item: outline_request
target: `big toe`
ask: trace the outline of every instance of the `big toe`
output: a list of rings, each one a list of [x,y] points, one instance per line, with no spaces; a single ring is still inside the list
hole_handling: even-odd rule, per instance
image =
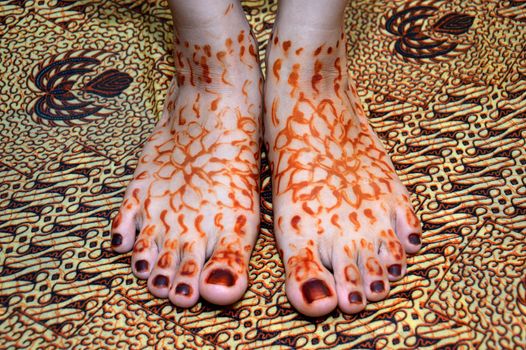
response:
[[[248,285],[247,274],[246,272],[236,271],[229,266],[224,264],[213,263],[207,265],[204,269],[199,285],[201,296],[209,302],[219,305],[228,305],[232,304],[240,299],[244,293]]]
[[[226,234],[219,239],[215,250],[211,257],[205,266],[199,280],[199,289],[202,297],[212,303],[219,305],[229,305],[237,301],[242,297],[248,286],[248,263],[253,246],[253,242],[242,242]]]
[[[300,312],[306,316],[315,317],[326,315],[336,308],[338,300],[335,290],[335,286],[334,279],[330,272],[324,267],[319,258],[317,251],[314,247],[305,247],[299,250],[296,255],[285,256],[287,274],[286,283],[286,293],[290,303]]]

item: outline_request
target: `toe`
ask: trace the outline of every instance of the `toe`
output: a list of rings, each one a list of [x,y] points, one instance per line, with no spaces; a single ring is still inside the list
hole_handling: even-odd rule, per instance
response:
[[[397,280],[403,277],[406,272],[406,258],[405,251],[392,229],[382,231],[380,244],[378,252],[378,258],[385,268],[387,272],[388,278],[391,282]]]
[[[111,240],[111,247],[116,252],[122,253],[130,251],[134,245],[136,229],[137,227],[135,218],[138,210],[138,206],[135,199],[137,197],[139,189],[134,189],[131,196],[126,194],[118,213],[113,220],[111,230],[112,235]]]
[[[422,230],[420,222],[415,213],[409,201],[397,209],[396,216],[396,233],[407,253],[416,253],[421,247],[422,242],[421,241]]]
[[[176,270],[178,256],[177,251],[177,240],[171,239],[167,239],[164,243],[154,267],[153,268],[148,279],[148,287],[151,293],[156,296],[162,298],[166,298],[168,296]]]
[[[244,246],[240,240],[232,237],[224,236],[219,241],[211,257],[205,266],[199,280],[199,290],[204,299],[212,303],[219,305],[229,305],[239,300],[244,293],[248,285],[248,263],[252,247],[250,244]]]
[[[333,259],[334,275],[339,308],[345,313],[351,314],[362,311],[366,305],[366,298],[364,293],[362,280],[360,272],[356,263],[357,259],[357,252],[355,247],[347,245],[343,245],[343,249],[339,246],[335,248]]]
[[[219,305],[229,305],[239,300],[246,291],[248,284],[248,263],[254,246],[258,228],[257,225],[259,218],[256,214],[246,215],[238,215],[235,219],[229,220],[223,220],[221,225],[225,230],[219,236],[213,253],[209,260],[204,267],[199,279],[199,290],[203,298],[212,303]]]
[[[388,295],[390,287],[386,271],[376,254],[376,251],[372,242],[363,242],[363,239],[361,243],[362,248],[359,253],[358,266],[362,277],[363,289],[368,300],[373,301],[378,301],[383,299]]]
[[[172,303],[180,307],[187,308],[191,307],[196,304],[200,296],[199,289],[199,279],[203,266],[205,258],[205,251],[206,247],[203,240],[192,242],[184,242],[182,245],[182,257],[169,294],[169,298]]]
[[[317,317],[325,315],[331,312],[337,305],[338,301],[333,275],[322,265],[317,248],[312,240],[308,240],[306,246],[292,251],[285,252],[284,259],[286,262],[286,292],[289,302],[300,312],[305,315],[313,317]]]
[[[155,239],[156,230],[155,232],[156,225],[150,225],[146,224],[143,228],[140,233],[134,246],[132,256],[132,271],[139,279],[147,279],[150,275],[158,256],[158,248]]]

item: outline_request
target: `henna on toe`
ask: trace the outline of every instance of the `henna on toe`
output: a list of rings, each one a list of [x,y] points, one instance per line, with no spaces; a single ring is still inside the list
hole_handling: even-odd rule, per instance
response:
[[[148,290],[157,297],[166,298],[179,307],[191,307],[202,297],[213,303],[221,304],[232,303],[240,299],[247,287],[247,266],[256,238],[259,221],[259,149],[262,77],[257,56],[257,44],[251,33],[240,3],[228,0],[196,0],[191,2],[171,1],[175,29],[174,54],[176,75],[169,88],[161,118],[145,144],[132,180],[127,189],[120,209],[112,224],[111,247],[118,252],[126,252],[133,248],[132,269],[137,278],[148,279]],[[192,10],[192,16],[187,15],[189,6]],[[139,236],[135,237],[136,228],[140,229]]]
[[[300,312],[309,316],[320,316],[329,313],[337,304],[344,313],[354,313],[363,310],[367,301],[377,301],[385,298],[390,290],[390,282],[402,278],[406,272],[406,252],[415,253],[421,246],[421,227],[411,205],[407,191],[397,176],[388,155],[369,124],[355,88],[347,73],[347,54],[343,23],[343,12],[346,0],[334,1],[330,7],[313,0],[286,0],[280,4],[276,22],[267,50],[267,80],[265,84],[265,137],[272,174],[274,229],[279,248],[283,256],[286,273],[286,290],[289,301]]]

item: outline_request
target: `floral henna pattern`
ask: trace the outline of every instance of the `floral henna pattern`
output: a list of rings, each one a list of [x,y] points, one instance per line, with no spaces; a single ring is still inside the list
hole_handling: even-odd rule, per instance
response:
[[[282,40],[276,30],[267,58],[268,76],[265,93],[266,115],[266,139],[273,179],[275,226],[276,236],[287,271],[287,294],[291,302],[299,311],[312,316],[328,313],[337,303],[344,312],[357,312],[365,307],[365,299],[376,300],[384,298],[389,290],[388,280],[398,279],[406,272],[405,253],[419,250],[421,228],[412,208],[407,191],[398,178],[387,153],[369,125],[355,88],[348,78],[346,64],[345,37],[313,47],[298,47],[290,40]],[[333,274],[328,270],[326,266],[332,266]]]
[[[254,40],[244,29],[235,36],[226,38],[222,46],[190,42],[175,37],[177,74],[168,92],[164,113],[145,146],[133,179],[128,188],[120,210],[114,220],[112,245],[116,251],[128,251],[133,245],[132,268],[138,277],[149,279],[148,285],[153,294],[162,297],[168,296],[178,306],[191,306],[201,294],[208,300],[219,304],[233,302],[241,296],[247,285],[247,264],[256,238],[259,215],[258,199],[260,122],[262,81],[256,56],[257,48]],[[134,244],[134,231],[136,224],[141,230]]]

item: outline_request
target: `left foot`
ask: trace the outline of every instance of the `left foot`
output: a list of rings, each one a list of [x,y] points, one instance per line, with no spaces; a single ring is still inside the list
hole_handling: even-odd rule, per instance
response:
[[[185,19],[197,23],[180,25],[175,42],[175,51],[178,88],[174,83],[168,93],[162,118],[145,145],[133,179],[129,185],[119,212],[113,222],[112,248],[117,252],[127,252],[133,248],[132,270],[138,278],[148,279],[148,289],[157,297],[168,298],[179,307],[192,307],[201,296],[210,302],[221,305],[231,304],[241,298],[248,285],[248,263],[256,238],[259,219],[258,190],[259,150],[261,98],[261,76],[256,54],[256,44],[239,3],[215,0],[207,6],[197,6]],[[136,227],[141,231],[135,238]]]
[[[399,280],[406,272],[405,254],[418,251],[421,243],[421,227],[411,205],[408,193],[396,174],[387,153],[369,125],[356,92],[347,77],[345,39],[342,29],[302,28],[302,32],[282,30],[278,24],[269,43],[265,92],[265,134],[273,178],[274,227],[277,241],[286,271],[286,293],[292,305],[302,313],[309,316],[320,316],[329,313],[338,305],[344,313],[354,313],[363,310],[367,300],[378,302],[389,294],[389,281]]]

